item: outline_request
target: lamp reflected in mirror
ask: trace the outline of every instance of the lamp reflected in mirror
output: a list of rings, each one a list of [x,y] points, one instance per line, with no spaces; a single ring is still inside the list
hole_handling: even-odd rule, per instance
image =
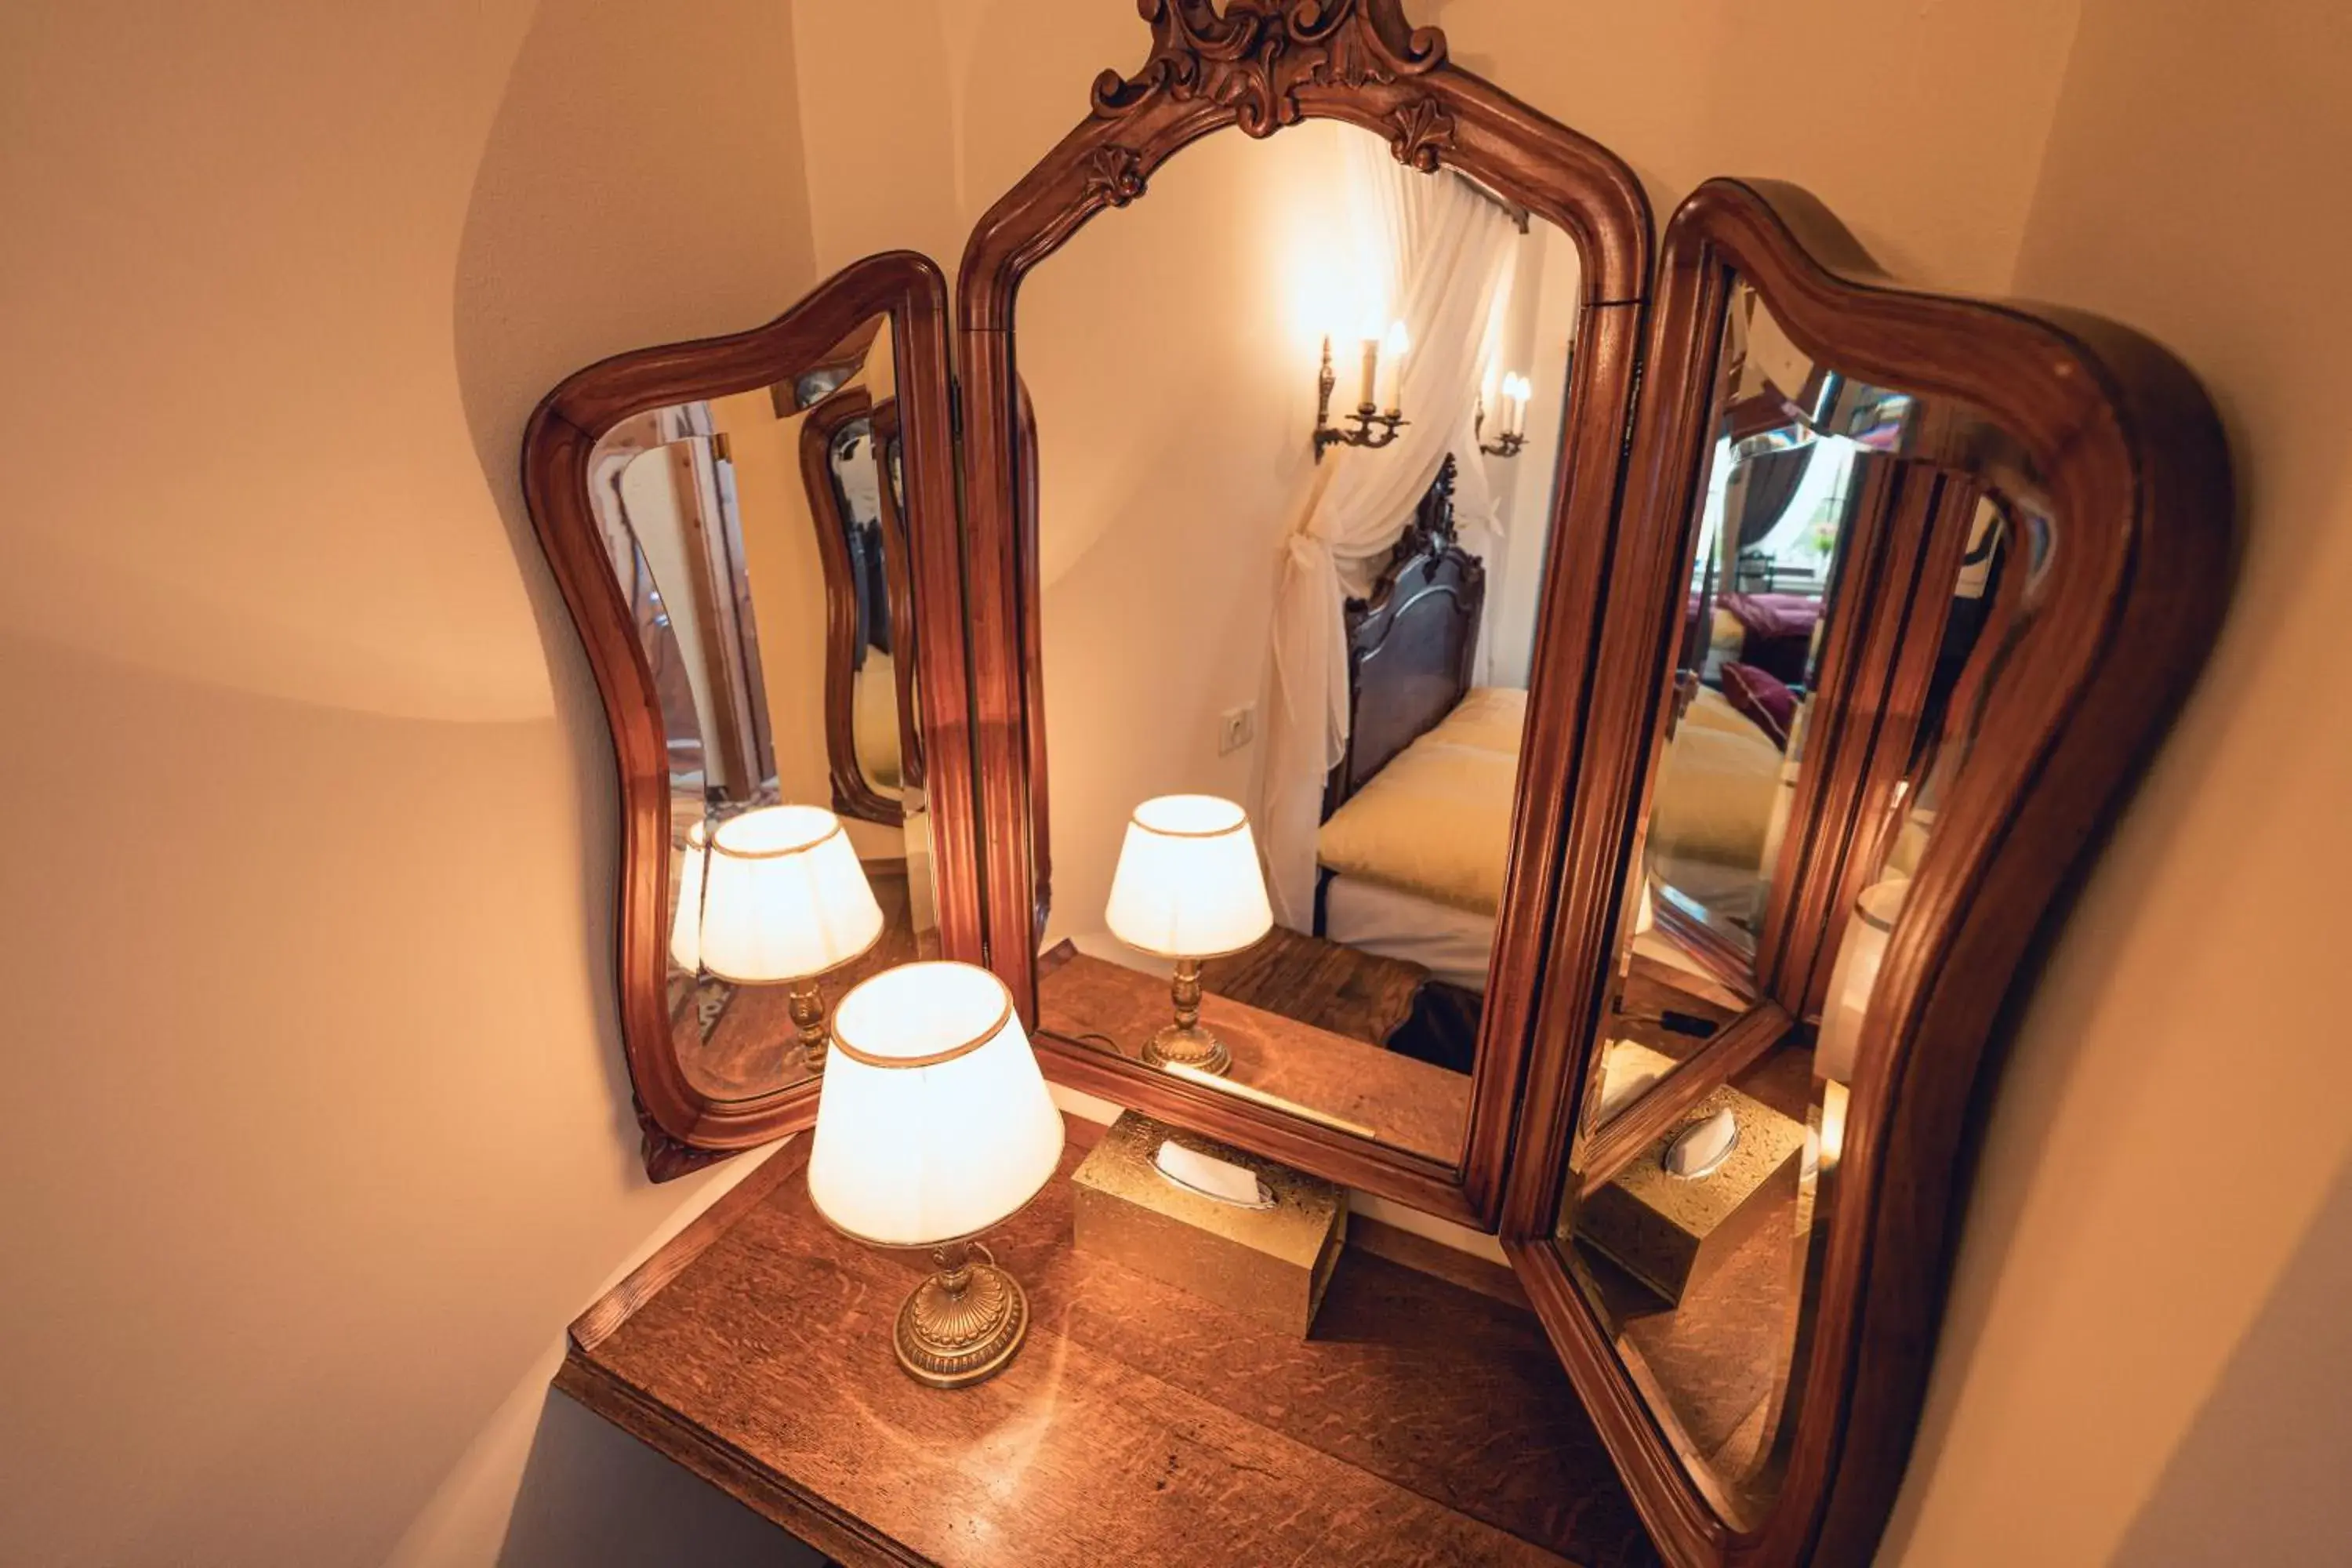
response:
[[[1036,682],[1050,795],[1035,822],[1053,869],[1038,956],[1038,1032],[1250,1105],[1383,1145],[1422,1171],[1457,1168],[1470,1140],[1476,1077],[1491,1037],[1516,1050],[1530,1025],[1523,986],[1487,1005],[1495,964],[1533,962],[1543,908],[1514,859],[1523,741],[1549,721],[1536,694],[1564,400],[1529,395],[1534,384],[1565,386],[1584,292],[1575,240],[1453,172],[1400,164],[1383,136],[1313,120],[1268,141],[1209,136],[1153,172],[1150,197],[1087,225],[1034,270],[1019,293],[1020,373],[1037,411]],[[1173,942],[1129,928],[1129,852],[1142,854],[1133,803],[1173,795],[1215,797],[1255,845],[1251,921],[1237,935]],[[1488,450],[1506,428],[1542,461],[1501,462]],[[1480,437],[1480,387],[1497,380]]]
[[[711,834],[703,876],[699,955],[704,970],[730,984],[786,984],[803,1064],[811,1075],[824,1071],[827,1056],[827,1028],[818,977],[864,955],[884,932],[884,916],[838,817],[821,808],[801,805],[761,807],[726,819]]]
[[[1107,929],[1130,948],[1175,962],[1171,991],[1175,1020],[1146,1041],[1141,1059],[1152,1067],[1180,1066],[1220,1075],[1231,1067],[1229,1048],[1200,1023],[1202,961],[1245,951],[1272,931],[1273,918],[1247,814],[1235,803],[1207,795],[1171,795],[1148,800],[1137,807],[1128,826],[1107,909]]]

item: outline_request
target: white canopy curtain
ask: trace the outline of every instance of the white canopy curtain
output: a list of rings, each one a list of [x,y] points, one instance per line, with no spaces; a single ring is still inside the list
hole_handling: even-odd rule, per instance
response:
[[[1475,454],[1475,414],[1496,294],[1505,286],[1519,234],[1502,210],[1452,174],[1423,174],[1398,163],[1377,137],[1350,135],[1339,142],[1355,222],[1356,261],[1389,303],[1373,320],[1402,320],[1410,336],[1398,396],[1408,420],[1393,445],[1376,450],[1334,446],[1313,470],[1293,514],[1280,562],[1266,689],[1267,726],[1256,813],[1276,920],[1295,931],[1311,929],[1318,829],[1326,776],[1345,750],[1349,723],[1343,599],[1365,593],[1449,451],[1457,454],[1456,511],[1470,522],[1490,524],[1495,507]],[[1335,334],[1335,358],[1346,359],[1340,334]]]

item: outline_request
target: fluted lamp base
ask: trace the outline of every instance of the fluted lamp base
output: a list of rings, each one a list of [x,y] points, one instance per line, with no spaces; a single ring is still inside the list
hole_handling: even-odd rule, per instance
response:
[[[1176,962],[1171,988],[1175,1021],[1152,1036],[1145,1044],[1140,1057],[1145,1065],[1153,1067],[1183,1066],[1203,1073],[1222,1076],[1229,1070],[1232,1058],[1225,1045],[1199,1023],[1202,991],[1199,959],[1181,959]]]
[[[926,1279],[900,1307],[894,1332],[895,1350],[902,1368],[917,1381],[937,1388],[958,1388],[986,1381],[1009,1364],[1025,1337],[1030,1312],[1024,1288],[978,1244],[958,1243],[935,1253],[940,1270]]]
[[[1208,1074],[1223,1075],[1232,1066],[1229,1048],[1213,1034],[1197,1025],[1187,1026],[1171,1025],[1160,1030],[1146,1042],[1141,1056],[1146,1065],[1154,1067],[1182,1065]]]

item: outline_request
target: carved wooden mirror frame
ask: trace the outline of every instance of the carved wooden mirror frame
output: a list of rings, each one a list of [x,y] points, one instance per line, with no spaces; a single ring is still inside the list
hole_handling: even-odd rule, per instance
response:
[[[1579,248],[1583,301],[1560,450],[1508,868],[1463,1158],[1451,1166],[1312,1124],[1042,1033],[1035,1037],[1048,1073],[1058,1080],[1387,1197],[1491,1229],[1495,1224],[1579,749],[1582,691],[1619,486],[1654,232],[1641,185],[1622,160],[1450,62],[1441,32],[1410,27],[1397,0],[1234,0],[1221,12],[1204,0],[1140,0],[1154,39],[1146,64],[1130,77],[1106,70],[1093,85],[1093,111],[985,214],[968,243],[958,282],[971,554],[968,579],[990,960],[1034,1025],[1036,1016],[1035,934],[1046,903],[1043,731],[1037,665],[1035,548],[1019,523],[1035,473],[1018,437],[1015,297],[1024,276],[1097,214],[1140,199],[1154,171],[1190,143],[1230,127],[1259,139],[1311,117],[1340,121],[1384,138],[1401,161],[1426,172],[1454,168],[1567,232]]]
[[[1911,293],[1891,285],[1829,214],[1793,187],[1714,180],[1686,200],[1668,227],[1627,516],[1611,568],[1618,583],[1595,674],[1590,746],[1614,772],[1589,772],[1573,804],[1567,881],[1504,1219],[1504,1241],[1664,1552],[1678,1563],[1861,1563],[1874,1552],[1904,1473],[1924,1394],[1965,1192],[1971,1115],[1999,1068],[1993,1040],[2031,979],[2029,961],[2189,686],[2218,626],[2232,565],[2231,489],[2220,424],[2190,374],[2158,347],[2115,324],[2071,312]],[[2045,500],[2058,533],[2026,628],[1987,685],[1965,761],[1952,779],[1873,992],[1838,1161],[1825,1163],[1815,1200],[1811,1329],[1790,1375],[1798,1404],[1777,1496],[1754,1530],[1734,1531],[1693,1480],[1631,1380],[1553,1235],[1620,911],[1612,907],[1638,827],[1640,770],[1683,588],[1685,538],[1711,436],[1720,321],[1734,275],[1752,285],[1789,338],[1819,363],[1870,383],[1969,408],[2010,438],[1969,454],[1979,479]]]
[[[604,552],[591,504],[587,470],[598,439],[624,421],[654,408],[774,386],[819,367],[826,352],[869,319],[888,316],[895,357],[897,416],[906,433],[909,587],[921,664],[919,685],[933,842],[934,894],[943,956],[980,962],[983,954],[962,609],[962,582],[948,366],[946,283],[935,264],[918,254],[893,251],[851,264],[774,321],[746,332],[618,355],[571,375],[541,402],[526,430],[522,461],[525,500],[595,674],[616,756],[622,812],[615,947],[621,1029],[648,1173],[659,1181],[814,1123],[818,1084],[811,1079],[744,1100],[713,1100],[689,1083],[672,1046],[667,991],[667,923],[663,914],[671,871],[670,775],[659,696],[628,605]]]

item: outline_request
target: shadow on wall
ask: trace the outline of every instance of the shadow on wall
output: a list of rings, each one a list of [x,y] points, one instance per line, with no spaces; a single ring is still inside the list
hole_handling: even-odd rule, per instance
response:
[[[660,47],[648,47],[640,14],[582,0],[551,0],[540,7],[512,68],[476,174],[456,263],[451,326],[459,391],[472,442],[532,602],[579,789],[586,887],[607,892],[615,885],[618,832],[613,747],[577,637],[523,507],[519,473],[522,435],[535,404],[566,374],[618,352],[741,329],[781,314],[813,281],[808,203],[799,148],[789,12],[752,3],[688,7],[663,19]],[[637,1134],[609,1002],[598,1054],[612,1077],[616,1124],[634,1163]],[[612,997],[613,910],[601,897],[582,912],[600,968],[599,997]],[[665,120],[614,110],[632,101],[724,104],[706,119],[682,114]]]
[[[2352,1163],[2347,1162],[2294,1256],[2155,1485],[2152,1500],[2132,1523],[2114,1560],[2122,1568],[2181,1568],[2215,1563],[2317,1563],[2336,1560],[2344,1548],[2339,1500],[2352,1464],[2352,1403],[2322,1370],[2352,1365]]]
[[[499,1568],[569,1568],[583,1563],[666,1568],[688,1559],[703,1568],[815,1568],[826,1560],[818,1552],[679,1466],[657,1460],[633,1437],[551,1388],[540,1418],[507,1533],[497,1560]]]

